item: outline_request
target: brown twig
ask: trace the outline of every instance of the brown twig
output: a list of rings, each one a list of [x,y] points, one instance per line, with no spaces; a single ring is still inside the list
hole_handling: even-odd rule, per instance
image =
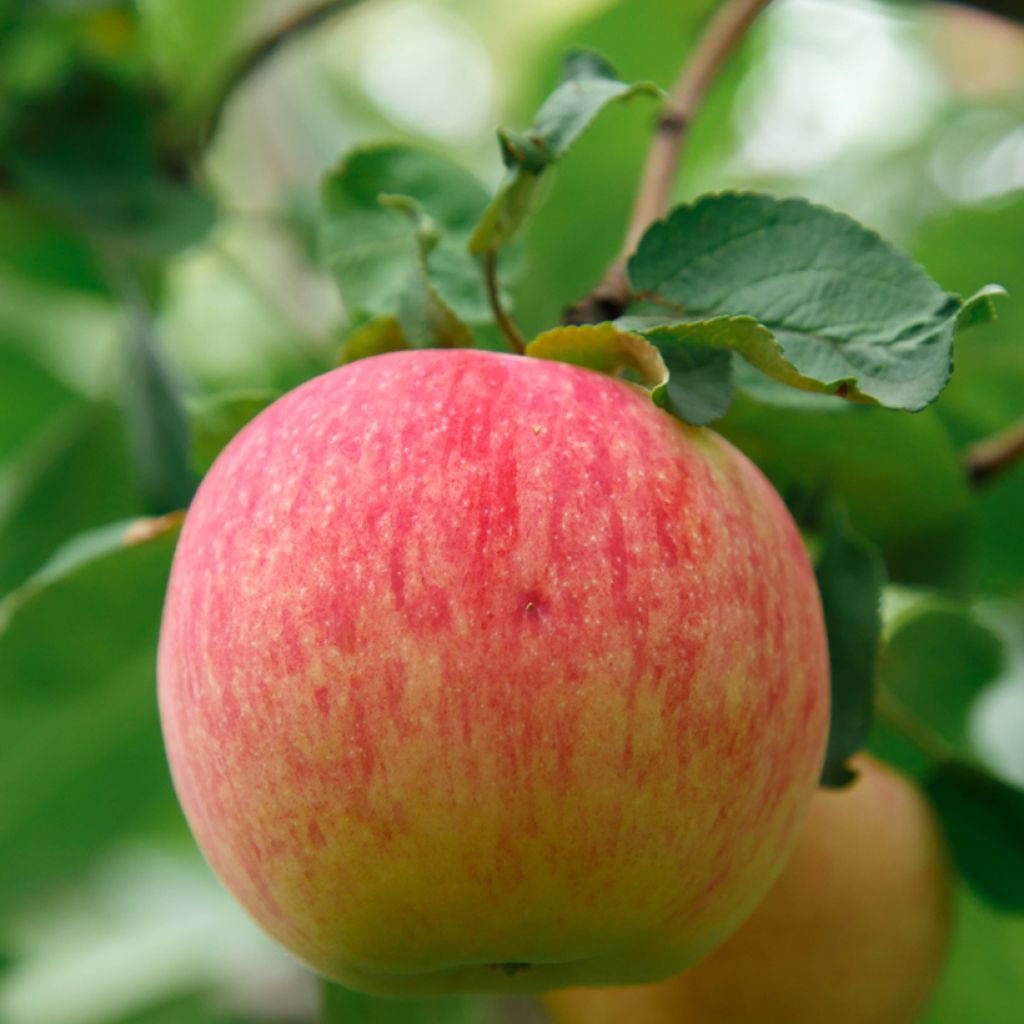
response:
[[[484,254],[483,261],[484,275],[488,300],[498,326],[516,353],[524,355],[526,347],[525,339],[512,318],[503,306],[497,279],[497,257],[495,249],[490,249]]]
[[[211,105],[203,131],[203,144],[207,146],[216,134],[228,105],[237,90],[266,62],[285,44],[314,29],[329,19],[356,4],[360,0],[321,0],[284,22],[241,54],[228,73]]]
[[[977,443],[968,450],[965,459],[965,469],[971,483],[976,487],[982,487],[1008,470],[1019,461],[1024,460],[1024,419],[1014,425],[994,436]]]
[[[726,0],[717,10],[698,41],[691,60],[684,67],[658,120],[648,152],[622,249],[595,288],[565,313],[564,322],[577,324],[594,323],[620,316],[631,298],[626,263],[647,228],[666,213],[675,176],[690,126],[709,88],[754,20],[771,0]]]

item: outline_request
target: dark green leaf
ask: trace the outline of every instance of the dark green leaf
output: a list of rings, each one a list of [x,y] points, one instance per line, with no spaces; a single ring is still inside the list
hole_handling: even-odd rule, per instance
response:
[[[814,506],[803,514],[798,506],[805,495],[815,499],[832,492],[846,504],[854,528],[882,549],[891,579],[907,583],[962,587],[969,571],[970,542],[976,498],[967,483],[960,457],[935,409],[910,416],[787,388],[758,373],[739,359],[733,363],[739,393],[725,417],[715,427],[752,458],[766,473],[808,527],[818,524]]]
[[[213,222],[214,203],[190,182],[179,157],[162,151],[154,96],[143,86],[124,81],[93,65],[83,64],[70,70],[54,91],[20,107],[6,146],[0,138],[0,164],[5,164],[21,189],[36,203],[66,217],[68,224],[84,230],[107,249],[149,258],[162,258],[201,237]]]
[[[949,745],[966,754],[969,750],[967,720],[970,709],[980,692],[999,675],[1003,664],[1003,648],[999,637],[975,619],[968,610],[952,605],[926,605],[912,609],[894,624],[879,661],[879,683],[900,701],[901,705]]]
[[[155,645],[164,590],[174,542],[173,523],[146,521],[112,526],[77,540],[23,587],[7,598],[0,609],[0,661],[4,666],[0,698],[0,860],[0,908],[28,900],[43,887],[76,872],[93,856],[154,814],[165,815],[174,803],[161,742],[155,696]]]
[[[77,533],[111,520],[139,514],[142,509],[126,454],[121,419],[116,411],[102,405],[82,410],[71,410],[43,432],[19,467],[12,496],[5,507],[0,509],[0,595],[5,594],[39,568],[60,544]]]
[[[763,372],[795,387],[841,395],[904,410],[920,410],[938,396],[951,373],[952,341],[964,303],[941,289],[916,263],[849,217],[799,199],[780,200],[757,193],[722,193],[679,207],[647,231],[628,267],[636,294],[684,320],[752,316],[767,330],[757,331],[739,321],[737,334],[720,338]],[[970,320],[988,303],[987,295],[972,300],[964,317]]]
[[[690,424],[700,426],[718,419],[727,411],[733,397],[732,360],[729,352],[710,348],[684,341],[655,341],[654,343],[661,353],[669,375],[666,383],[655,388],[651,395],[654,401],[678,418]]]
[[[158,629],[160,604],[180,516],[119,522],[82,535],[63,545],[39,571],[0,603],[0,657],[5,667],[4,689],[8,699],[15,695],[49,701],[57,694],[85,689],[101,684],[125,662],[125,651],[155,645]],[[62,638],[59,643],[45,641],[48,635]],[[147,604],[143,595],[151,595],[156,599]]]
[[[816,572],[823,607],[829,646],[832,699],[830,732],[822,780],[824,786],[843,786],[854,777],[847,765],[848,759],[864,747],[871,729],[874,701],[876,662],[881,627],[880,602],[884,578],[883,564],[875,549],[866,541],[852,532],[842,515],[836,510],[828,523]]]
[[[505,179],[484,213],[469,242],[472,252],[483,253],[507,243],[521,226],[532,208],[544,171],[564,155],[592,121],[608,104],[640,94],[661,95],[661,91],[650,82],[628,84],[617,80],[608,64],[593,54],[572,53],[564,66],[565,78],[541,106],[530,129],[524,135],[506,130],[499,132],[499,141],[507,171]]]
[[[59,216],[42,205],[23,198],[5,198],[0,198],[0,267],[40,283],[106,295],[110,288],[90,245]]]
[[[1024,792],[972,766],[957,762],[947,762],[938,765],[928,781],[927,789],[945,828],[957,866],[971,884],[989,901],[998,907],[1017,912],[1024,910]]]
[[[639,320],[634,328],[659,348],[672,374],[668,385],[669,391],[676,390],[681,396],[685,388],[696,396],[700,392],[702,396],[688,414],[666,406],[671,411],[688,422],[701,425],[724,416],[731,403],[734,391],[731,352],[735,351],[746,356],[753,350],[770,343],[770,333],[751,317],[716,317],[708,320],[646,326]],[[699,379],[688,381],[687,376],[699,371]],[[677,409],[682,410],[687,407],[680,401],[673,401]],[[632,323],[632,318],[626,318],[621,322],[627,326]]]
[[[140,306],[133,311],[127,346],[127,366],[124,399],[128,443],[149,511],[162,513],[188,507],[197,483],[190,467],[189,425],[179,384],[166,365],[159,349],[154,324],[147,310]]]

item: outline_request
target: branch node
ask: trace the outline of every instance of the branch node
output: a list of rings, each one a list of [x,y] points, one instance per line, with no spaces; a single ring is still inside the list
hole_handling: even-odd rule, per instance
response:
[[[619,316],[629,304],[631,297],[626,268],[627,260],[650,225],[666,214],[675,176],[690,126],[708,90],[751,24],[771,0],[723,0],[696,45],[691,58],[679,75],[668,102],[657,120],[621,250],[600,281],[590,293],[566,311],[563,322],[573,324],[594,323]]]
[[[656,131],[663,135],[681,135],[687,130],[690,124],[690,119],[684,112],[670,110],[661,114],[656,123]]]

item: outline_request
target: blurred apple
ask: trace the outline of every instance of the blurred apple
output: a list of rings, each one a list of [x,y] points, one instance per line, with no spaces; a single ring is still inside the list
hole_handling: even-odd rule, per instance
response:
[[[562,984],[641,982],[667,976],[720,942],[759,902],[784,865],[816,786],[828,724],[828,660],[819,597],[800,538],[783,504],[759,471],[720,437],[673,420],[633,385],[562,363],[470,350],[404,352],[363,360],[305,384],[262,413],[224,451],[201,486],[179,540],[163,621],[158,664],[162,718],[175,785],[195,836],[218,875],[270,934],[316,970],[353,987],[388,993],[536,989]]]
[[[698,965],[661,984],[627,989],[565,990],[548,994],[544,999],[554,1024],[890,1024],[909,1024],[916,1021],[937,981],[946,950],[949,931],[951,881],[939,830],[923,797],[910,782],[867,756],[858,759],[859,779],[847,790],[821,792],[815,799],[792,859],[765,901],[738,932]]]

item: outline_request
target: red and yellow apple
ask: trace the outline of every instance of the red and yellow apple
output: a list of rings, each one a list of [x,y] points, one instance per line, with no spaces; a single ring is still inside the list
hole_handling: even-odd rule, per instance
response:
[[[732,937],[697,965],[664,983],[627,989],[571,989],[549,993],[544,1000],[555,1024],[911,1024],[917,1020],[938,978],[949,938],[951,878],[939,829],[924,798],[910,782],[868,757],[858,759],[859,777],[848,790],[822,791],[815,799],[793,857],[764,902]]]
[[[782,502],[756,468],[714,433],[682,426],[633,385],[562,363],[470,350],[405,352],[367,359],[310,381],[271,406],[236,436],[207,475],[185,520],[166,601],[159,651],[159,694],[167,749],[177,791],[198,843],[220,878],[267,931],[316,970],[353,987],[388,993],[540,989],[567,984],[640,982],[667,976],[723,940],[759,902],[784,865],[816,786],[828,724],[828,656],[818,593],[800,538]]]

